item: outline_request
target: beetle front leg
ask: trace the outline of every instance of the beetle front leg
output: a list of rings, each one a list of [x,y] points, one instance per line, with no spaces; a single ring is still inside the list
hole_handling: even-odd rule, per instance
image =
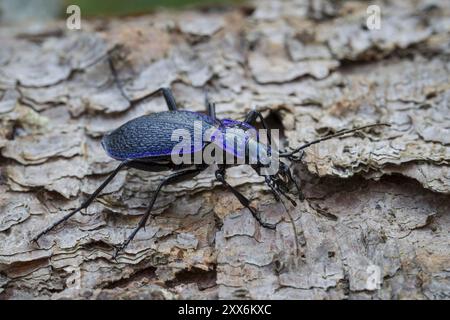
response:
[[[259,118],[261,122],[264,129],[267,129],[267,126],[264,119],[262,115],[259,111],[253,109],[247,114],[245,119],[244,122],[250,124],[250,125],[254,125],[257,119]]]
[[[270,224],[266,222],[262,221],[259,212],[258,212],[250,206],[250,200],[249,200],[242,194],[236,189],[230,185],[228,183],[225,179],[225,171],[222,167],[222,169],[217,170],[215,174],[216,175],[216,179],[224,185],[227,189],[233,193],[243,206],[247,208],[252,213],[253,217],[257,220],[260,225],[266,228],[271,229],[275,229],[277,225]]]
[[[299,200],[304,201],[305,199],[305,197],[298,182],[295,180],[292,174],[291,170],[288,166],[288,165],[281,161],[280,162],[280,171],[287,177],[289,181],[293,183],[298,193]]]
[[[264,118],[260,112],[256,110],[251,110],[246,116],[244,122],[253,126],[254,125],[255,125],[257,119],[259,118],[261,122],[263,129],[265,129],[267,133],[267,143],[270,148],[271,144],[271,135],[270,130],[269,130]]]

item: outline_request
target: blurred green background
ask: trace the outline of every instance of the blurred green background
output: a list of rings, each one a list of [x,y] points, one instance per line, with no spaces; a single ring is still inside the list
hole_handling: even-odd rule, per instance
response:
[[[204,7],[211,6],[236,4],[244,2],[246,0],[127,0],[129,1],[121,0],[0,0],[0,22],[13,23],[26,23],[36,21],[43,21],[66,16],[66,7],[73,4],[80,6],[82,17],[107,16],[117,16],[139,14],[147,13],[159,8],[178,9],[200,6]]]
[[[79,5],[83,13],[88,16],[115,15],[124,15],[144,13],[159,8],[182,9],[187,7],[204,6],[222,4],[230,4],[244,2],[241,0],[133,0],[129,1],[119,0],[77,0],[69,1],[65,0],[66,4],[74,4]]]

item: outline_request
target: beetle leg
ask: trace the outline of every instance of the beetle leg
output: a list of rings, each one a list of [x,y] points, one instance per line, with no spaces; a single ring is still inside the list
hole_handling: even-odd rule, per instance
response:
[[[279,192],[276,189],[275,190],[273,178],[272,180],[270,176],[261,175],[260,168],[260,166],[256,165],[252,165],[252,167],[256,173],[260,176],[262,176],[265,178],[265,182],[268,187],[270,188],[273,195],[276,201],[278,202],[281,200],[281,196]]]
[[[254,125],[258,117],[261,116],[260,120],[261,119],[263,119],[263,118],[260,112],[256,110],[253,109],[247,114],[245,119],[243,122],[247,123],[251,125]],[[263,127],[266,127],[264,122]],[[262,122],[264,121],[262,120],[261,120]]]
[[[211,101],[210,101],[207,90],[205,90],[205,105],[207,113],[209,116],[210,117],[215,121],[217,117],[216,118],[216,114],[215,103]]]
[[[153,92],[142,97],[136,100],[132,101],[132,103],[137,103],[146,99],[158,93],[162,92],[163,96],[170,111],[177,111],[177,106],[176,101],[172,92],[170,88],[162,87]],[[127,99],[130,100],[128,96],[123,89],[119,79],[117,70],[110,55],[112,51],[117,50],[116,46],[108,52],[108,63],[110,67],[114,80],[120,91],[122,96]]]
[[[177,106],[176,101],[173,94],[171,89],[166,87],[162,87],[142,97],[132,101],[132,104],[140,102],[146,99],[151,97],[156,94],[162,92],[163,96],[170,111],[175,111],[178,109]],[[119,79],[117,69],[116,69],[110,54],[114,51],[117,50],[117,46],[116,46],[108,52],[108,63],[112,73],[114,80],[120,91],[122,96],[128,100],[130,99],[123,89]]]
[[[57,226],[66,221],[71,217],[81,210],[87,208],[100,193],[111,181],[118,173],[121,169],[130,162],[126,160],[121,163],[95,191],[89,198],[85,200],[81,206],[71,212],[55,222],[33,238],[31,242],[38,242],[39,238],[47,233],[53,229]]]
[[[305,195],[304,195],[302,190],[301,190],[300,186],[295,179],[294,179],[290,170],[289,171],[288,169],[287,174],[289,178],[294,184],[296,188],[298,194],[299,200],[304,201],[305,199]]]
[[[198,174],[206,168],[201,167],[196,169],[191,170],[187,170],[176,172],[164,179],[158,186],[156,190],[153,194],[152,198],[148,207],[145,213],[141,219],[138,225],[128,237],[121,245],[117,247],[112,259],[116,259],[119,253],[124,250],[133,239],[136,235],[140,229],[144,227],[151,214],[151,211],[154,205],[158,195],[160,191],[163,186],[168,184],[184,180],[188,178],[193,177]]]
[[[208,102],[208,107],[207,105],[208,112],[208,114],[215,122],[216,118],[216,114],[215,103],[213,102]]]
[[[225,176],[225,171],[222,167],[222,169],[217,170],[215,174],[216,175],[216,179],[224,185],[227,189],[233,193],[243,206],[247,208],[251,212],[253,216],[259,223],[262,226],[269,229],[275,229],[276,227],[275,225],[267,223],[261,220],[260,214],[254,209],[250,206],[250,200],[249,200],[242,194],[236,189],[230,185],[228,183],[225,179],[224,174]]]
[[[290,169],[284,162],[280,161],[280,169],[286,176],[289,180],[290,181],[294,184],[299,196],[299,198],[301,201],[305,200],[305,197],[302,191],[300,186],[294,178]]]
[[[279,202],[281,200],[280,195],[280,194],[275,188],[269,176],[265,176],[265,183],[269,186],[276,201]]]
[[[171,111],[177,111],[177,104],[171,89],[169,88],[163,87],[151,92],[151,93],[132,101],[133,104],[138,103],[147,99],[159,93],[162,93],[168,108]]]
[[[263,129],[265,129],[267,133],[267,143],[270,148],[271,144],[271,135],[270,130],[269,130],[264,118],[260,112],[256,110],[251,110],[246,116],[244,122],[250,124],[250,125],[254,125],[255,124],[258,117],[261,122]]]
[[[280,193],[289,201],[290,201],[293,206],[296,207],[297,205],[296,201],[290,197],[287,193],[279,184],[275,183],[275,184],[274,188]]]
[[[162,92],[167,105],[169,110],[171,111],[175,111],[178,109],[177,106],[174,96],[171,89],[169,88],[159,88],[155,93],[160,91]]]
[[[111,56],[112,55],[108,54],[108,63],[112,73],[115,85],[117,86],[122,96],[123,97],[128,100],[128,97],[121,84],[120,85],[120,81],[118,73]],[[115,48],[112,49],[115,50]]]

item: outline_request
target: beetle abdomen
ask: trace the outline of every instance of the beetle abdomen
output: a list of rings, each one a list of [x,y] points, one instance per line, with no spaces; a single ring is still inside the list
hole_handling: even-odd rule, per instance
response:
[[[194,127],[199,126],[203,137],[204,132],[208,129],[214,126],[214,121],[209,117],[205,115],[193,112],[185,111],[168,111],[142,116],[131,120],[112,132],[104,136],[102,140],[102,145],[108,155],[117,160],[134,159],[163,156],[171,155],[172,150],[180,141],[172,141],[172,135],[175,130],[180,129],[186,130],[190,135],[192,148],[191,153],[198,151],[194,147]],[[202,142],[201,147],[205,144]]]

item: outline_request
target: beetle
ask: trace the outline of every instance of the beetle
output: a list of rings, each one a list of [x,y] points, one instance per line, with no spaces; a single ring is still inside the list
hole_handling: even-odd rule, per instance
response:
[[[276,156],[293,161],[298,161],[302,159],[304,149],[319,142],[374,126],[387,125],[383,123],[373,124],[339,132],[307,143],[289,152],[279,152],[272,148],[269,130],[261,113],[255,110],[250,111],[243,122],[229,119],[220,120],[216,116],[215,105],[206,96],[205,101],[207,114],[179,110],[171,89],[163,87],[140,99],[146,99],[161,92],[168,107],[168,111],[145,115],[131,120],[103,137],[101,144],[108,155],[120,163],[107,178],[80,206],[58,220],[34,237],[33,241],[37,242],[39,238],[67,220],[81,210],[87,208],[101,192],[123,168],[127,167],[151,172],[172,171],[169,175],[160,182],[152,196],[148,207],[137,226],[122,244],[115,249],[114,258],[131,242],[141,228],[145,226],[150,216],[157,197],[163,186],[192,178],[207,168],[211,164],[202,162],[194,164],[175,164],[172,157],[172,151],[176,144],[171,137],[174,130],[183,129],[190,133],[195,133],[195,123],[201,123],[203,132],[209,128],[224,134],[219,146],[232,156],[244,158],[244,164],[250,164],[255,171],[263,177],[277,201],[283,196],[295,206],[296,202],[289,194],[289,185],[294,185],[298,193],[299,200],[305,200],[298,183],[293,177],[290,169],[286,163],[280,160],[277,172],[266,174],[261,170],[267,167],[267,162],[262,161],[264,157],[270,160]],[[263,220],[257,210],[250,206],[250,200],[226,181],[226,169],[234,164],[218,164],[215,173],[215,178],[227,189],[232,192],[243,206],[248,209],[261,226],[270,229],[275,229],[276,225],[271,224]],[[253,129],[258,119],[261,123],[262,127],[267,130],[268,144],[262,144],[256,136],[248,134]],[[230,147],[227,141],[237,139],[244,142],[244,149],[237,151],[233,143]],[[193,150],[187,152],[193,154],[197,151],[203,151],[212,141],[201,141],[200,150]],[[249,152],[251,146],[256,147],[256,160]],[[238,128],[242,130],[229,130]]]

